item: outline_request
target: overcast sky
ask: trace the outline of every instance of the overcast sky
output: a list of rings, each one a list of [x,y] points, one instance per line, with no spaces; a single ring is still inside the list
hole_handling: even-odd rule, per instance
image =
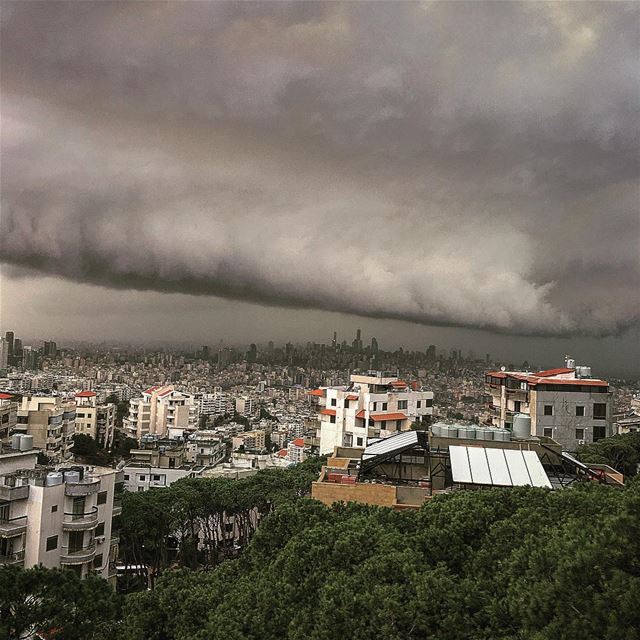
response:
[[[2,139],[0,256],[3,262],[0,324],[19,333],[54,337],[210,340],[327,339],[334,328],[346,334],[359,325],[395,345],[419,346],[438,341],[484,350],[546,353],[569,349],[628,370],[637,355],[640,314],[639,111],[640,3],[554,2],[297,3],[121,2],[2,2]]]

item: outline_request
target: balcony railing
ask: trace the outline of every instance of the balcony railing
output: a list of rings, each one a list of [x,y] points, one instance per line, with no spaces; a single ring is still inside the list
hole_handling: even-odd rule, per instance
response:
[[[60,559],[61,564],[74,565],[81,564],[93,560],[96,553],[96,545],[94,540],[87,545],[79,548],[63,546]]]
[[[65,495],[73,497],[79,497],[91,495],[98,492],[100,488],[100,478],[93,478],[91,479],[84,480],[77,482],[71,482],[67,481],[65,484]]]
[[[90,511],[77,513],[66,513],[65,511],[63,522],[63,530],[68,531],[89,530],[95,528],[98,523],[98,507],[92,507]]]
[[[27,526],[27,516],[26,515],[13,518],[0,519],[0,537],[6,538],[18,536],[26,532]]]
[[[29,494],[29,485],[16,486],[0,485],[0,500],[7,501],[11,501],[23,499],[28,498]]]
[[[122,504],[121,500],[116,499],[115,498],[113,502],[112,515],[115,516],[120,515],[122,512]]]
[[[0,555],[0,565],[9,565],[22,564],[24,561],[25,552],[23,548],[23,550],[16,552],[11,553],[4,555]]]

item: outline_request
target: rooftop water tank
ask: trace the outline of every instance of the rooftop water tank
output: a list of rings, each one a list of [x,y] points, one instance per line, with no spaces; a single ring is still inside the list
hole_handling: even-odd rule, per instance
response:
[[[11,447],[15,450],[19,450],[20,448],[20,444],[22,436],[22,434],[13,434],[11,437]]]
[[[19,447],[20,451],[28,451],[33,449],[33,436],[24,434],[20,437]]]
[[[45,486],[50,486],[59,485],[63,483],[64,478],[62,472],[51,472],[47,474],[45,481]]]
[[[513,418],[513,437],[520,439],[528,439],[531,435],[531,419],[529,415],[518,413]]]
[[[577,367],[576,368],[576,377],[579,378],[583,379],[590,378],[592,375],[591,367],[585,366],[579,366]]]
[[[501,441],[505,442],[511,440],[511,433],[508,429],[498,428],[493,431],[493,439],[496,441]]]
[[[475,431],[475,435],[476,439],[481,440],[493,440],[493,434],[492,429],[488,427],[478,426]]]
[[[431,430],[432,436],[436,436],[437,437],[441,436],[441,425],[438,423],[436,423],[432,425]]]
[[[460,425],[458,428],[458,432],[457,434],[458,438],[471,439],[475,439],[475,427],[471,426],[466,426]]]
[[[73,470],[69,470],[64,472],[64,479],[66,482],[73,483],[79,483],[81,479],[80,472],[78,471]]]
[[[455,438],[458,436],[458,427],[454,425],[442,425],[442,437]]]

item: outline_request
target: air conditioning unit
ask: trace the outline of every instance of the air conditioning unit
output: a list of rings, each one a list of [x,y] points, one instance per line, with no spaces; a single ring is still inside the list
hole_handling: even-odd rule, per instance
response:
[[[584,440],[578,440],[578,445],[582,445],[586,444],[586,441]]]
[[[105,536],[96,536],[95,538],[95,542],[98,543],[104,543],[105,539],[106,539]]]

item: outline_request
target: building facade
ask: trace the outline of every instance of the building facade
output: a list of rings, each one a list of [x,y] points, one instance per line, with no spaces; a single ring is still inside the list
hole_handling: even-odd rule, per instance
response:
[[[98,404],[97,401],[96,393],[92,391],[83,391],[75,394],[76,410],[76,433],[80,433],[92,437],[102,448],[110,448],[113,444],[115,431],[116,409],[116,405],[111,403],[103,404]]]
[[[523,372],[496,371],[488,372],[485,379],[487,392],[491,397],[492,422],[497,426],[512,429],[514,416],[521,413],[530,416],[531,435],[548,437],[560,443],[565,450],[574,451],[581,445],[613,435],[612,410],[612,394],[607,381],[592,378],[590,368],[570,366],[535,373]]]
[[[369,438],[379,438],[410,429],[412,422],[428,423],[433,414],[433,393],[422,389],[418,390],[416,385],[410,385],[391,372],[371,371],[361,374],[351,374],[349,386],[343,387],[328,387],[312,391],[311,395],[317,402],[319,427],[320,455],[331,453],[336,446],[364,448]]]

